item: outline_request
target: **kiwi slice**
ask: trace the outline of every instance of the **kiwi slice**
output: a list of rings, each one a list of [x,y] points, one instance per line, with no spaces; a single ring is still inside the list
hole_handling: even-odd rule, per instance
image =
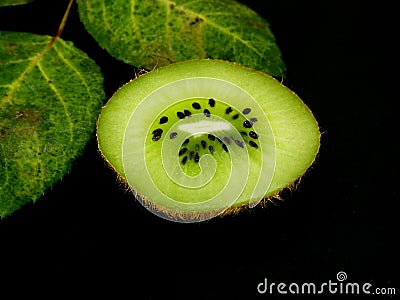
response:
[[[170,220],[185,222],[203,221],[235,208],[247,206],[253,207],[262,200],[276,195],[301,177],[314,161],[320,145],[320,132],[316,121],[310,110],[297,95],[270,76],[234,63],[217,60],[204,59],[173,64],[149,72],[131,81],[118,90],[103,108],[98,121],[97,133],[99,148],[103,156],[123,180],[135,193],[143,205],[155,214]]]

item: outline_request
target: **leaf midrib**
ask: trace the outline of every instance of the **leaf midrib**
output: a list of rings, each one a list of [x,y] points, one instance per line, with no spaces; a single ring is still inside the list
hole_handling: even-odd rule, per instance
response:
[[[11,99],[13,94],[17,89],[23,81],[25,78],[34,67],[37,66],[40,60],[51,48],[59,37],[55,36],[50,39],[50,40],[44,48],[40,53],[33,57],[33,56],[29,57],[32,59],[30,63],[21,73],[21,75],[9,85],[9,90],[4,98],[3,98],[1,104],[0,102],[0,107],[6,104],[7,103],[12,103]]]

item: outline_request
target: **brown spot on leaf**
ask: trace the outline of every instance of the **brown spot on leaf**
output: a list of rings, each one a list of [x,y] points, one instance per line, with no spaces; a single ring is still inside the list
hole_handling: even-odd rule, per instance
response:
[[[198,17],[197,17],[189,24],[192,26],[197,24],[203,22],[203,19]]]
[[[19,48],[18,44],[7,42],[5,42],[4,44],[5,50],[5,52],[10,54],[14,52]]]
[[[15,113],[13,118],[19,121],[25,121],[32,125],[34,125],[40,122],[40,117],[41,113],[40,112],[33,109],[25,109],[23,110],[17,110]]]
[[[5,138],[7,133],[5,129],[0,129],[0,139],[1,139]]]
[[[246,23],[251,27],[257,28],[260,29],[265,30],[265,25],[261,23],[249,21],[249,22]]]

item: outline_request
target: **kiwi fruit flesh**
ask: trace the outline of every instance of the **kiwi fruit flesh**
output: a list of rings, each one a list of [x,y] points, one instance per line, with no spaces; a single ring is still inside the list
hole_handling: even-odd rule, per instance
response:
[[[159,68],[140,76],[120,88],[104,106],[98,120],[97,129],[98,144],[102,155],[119,176],[135,193],[139,201],[148,209],[163,218],[181,222],[194,222],[206,220],[233,209],[249,206],[253,207],[262,200],[274,196],[300,178],[314,161],[320,147],[320,134],[317,122],[310,110],[297,95],[271,76],[233,63],[220,60],[203,59],[178,63]]]

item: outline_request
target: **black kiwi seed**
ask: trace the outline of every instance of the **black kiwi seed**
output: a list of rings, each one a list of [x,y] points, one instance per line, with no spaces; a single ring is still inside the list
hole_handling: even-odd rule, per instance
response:
[[[204,110],[204,114],[206,117],[210,117],[210,111],[207,109]]]
[[[252,127],[252,123],[247,120],[243,122],[243,126],[246,128],[251,128]]]
[[[152,138],[153,141],[158,141],[161,137],[161,135],[154,135]]]
[[[184,119],[185,118],[185,114],[182,112],[177,112],[177,115],[179,119]]]
[[[182,145],[185,146],[189,143],[189,139],[185,139],[185,140]]]
[[[214,149],[212,145],[211,144],[208,148],[211,154],[214,152]]]
[[[206,147],[206,143],[203,139],[201,142],[201,144],[204,150]]]
[[[164,124],[168,122],[168,117],[166,116],[164,116],[160,118],[159,123],[160,124]]]
[[[231,107],[228,107],[225,112],[227,114],[231,113],[233,110]]]
[[[179,154],[177,155],[181,156],[187,152],[187,148],[182,148],[179,152]]]
[[[232,118],[234,120],[238,119],[239,118],[239,114],[235,114]]]
[[[208,102],[208,103],[210,107],[214,107],[215,105],[215,100],[211,98],[210,98]]]
[[[199,160],[200,158],[198,153],[196,152],[194,159],[194,160],[196,163],[200,161]]]
[[[195,146],[195,150],[196,152],[199,151],[200,147],[199,148],[199,144],[196,144]]]
[[[158,134],[159,133],[160,134],[164,131],[160,128],[156,128],[158,129],[153,130],[152,134],[155,135],[153,134]]]
[[[253,148],[258,148],[258,146],[254,141],[250,140],[249,142],[250,146],[255,147]]]
[[[208,134],[208,139],[212,141],[214,141],[215,140],[215,136],[211,134]]]
[[[190,160],[193,159],[194,155],[194,151],[191,151],[189,155],[189,158]]]
[[[186,163],[188,158],[186,157],[188,156],[184,156],[181,162],[184,166],[185,164]]]
[[[239,132],[243,135],[247,136],[247,132],[243,131]]]
[[[226,144],[222,144],[222,148],[227,152],[228,152],[228,148],[227,148]]]
[[[199,103],[195,102],[194,103],[193,101],[192,106],[194,109],[199,110],[201,107]]]
[[[250,131],[249,134],[250,137],[254,139],[258,139],[258,137],[257,133],[253,132],[255,131]]]
[[[251,112],[251,108],[245,108],[242,112],[244,113],[242,114],[246,114],[245,115],[250,113]]]
[[[177,137],[177,132],[172,132],[170,135],[170,139],[173,139]]]
[[[188,110],[184,110],[184,112],[185,116],[190,117],[191,116],[191,112]]]
[[[158,128],[159,129],[155,129],[152,133],[153,135],[152,139],[153,141],[157,141],[161,138],[163,131],[162,129]]]

